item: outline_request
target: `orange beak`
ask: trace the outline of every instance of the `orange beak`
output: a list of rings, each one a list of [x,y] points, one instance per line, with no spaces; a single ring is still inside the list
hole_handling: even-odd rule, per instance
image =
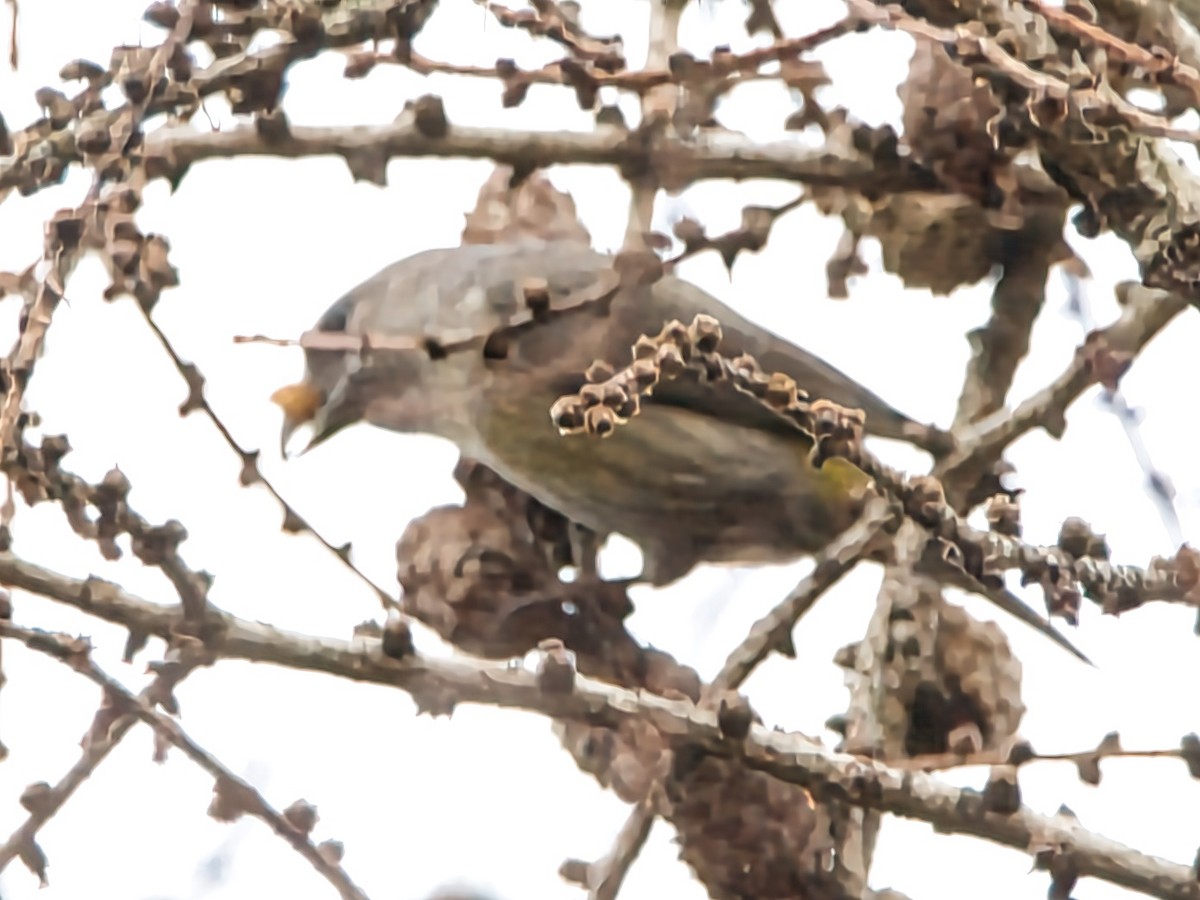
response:
[[[270,400],[281,408],[284,414],[284,422],[281,431],[281,455],[287,459],[287,444],[296,428],[313,420],[324,401],[323,393],[305,381],[280,388],[271,395]]]

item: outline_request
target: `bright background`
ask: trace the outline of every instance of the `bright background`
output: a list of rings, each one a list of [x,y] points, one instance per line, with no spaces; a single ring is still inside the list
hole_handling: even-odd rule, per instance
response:
[[[353,183],[340,160],[251,160],[198,164],[173,197],[161,182],[147,191],[141,227],[167,234],[184,284],[164,297],[154,315],[180,352],[205,372],[209,399],[244,445],[264,448],[263,471],[335,543],[353,539],[357,564],[382,584],[394,586],[394,543],[409,518],[460,496],[449,474],[456,455],[444,442],[357,427],[310,455],[283,465],[276,450],[280,414],[266,398],[300,371],[299,351],[232,344],[233,334],[299,335],[342,292],[391,261],[429,247],[454,245],[490,162],[393,160],[387,189]],[[472,885],[499,898],[580,898],[555,872],[564,858],[604,855],[628,809],[577,769],[540,717],[464,706],[450,720],[419,718],[402,692],[228,661],[188,679],[179,691],[188,732],[281,807],[302,796],[320,808],[316,838],[344,841],[346,869],[374,898],[418,899],[449,881]],[[184,559],[217,575],[211,600],[236,614],[304,632],[348,637],[354,624],[378,615],[377,600],[311,539],[280,533],[281,511],[262,489],[237,487],[238,462],[204,416],[177,417],[185,387],[128,298],[105,304],[100,263],[81,264],[56,315],[28,398],[49,432],[70,434],[69,467],[92,480],[118,464],[132,480],[131,504],[153,522],[178,517],[189,529]],[[15,862],[0,880],[6,898],[322,898],[332,892],[299,856],[254,820],[223,826],[205,816],[212,780],[177,753],[153,765],[150,733],[137,729],[38,837],[51,860],[49,890]],[[807,207],[779,222],[766,253],[741,257],[730,279],[712,254],[687,262],[684,275],[858,377],[917,418],[949,424],[969,351],[963,334],[987,319],[988,284],[936,299],[880,272],[877,246],[865,247],[874,273],[853,283],[850,301],[826,300],[824,268],[841,228]],[[1100,667],[1088,670],[1020,624],[1000,619],[1025,665],[1026,734],[1043,752],[1085,749],[1116,728],[1128,747],[1176,746],[1182,733],[1199,729],[1200,650],[1188,610],[1161,607],[1103,621],[1089,602],[1076,638]],[[1138,563],[1174,550],[1118,422],[1090,392],[1073,407],[1063,442],[1035,432],[1015,446],[1028,539],[1051,543],[1064,516],[1080,514],[1109,536],[1116,561]],[[567,88],[534,87],[522,108],[501,110],[498,85],[380,67],[363,81],[343,81],[341,57],[331,54],[292,68],[285,108],[294,124],[389,123],[407,100],[429,91],[443,95],[451,122],[539,129],[592,127]],[[1180,862],[1191,862],[1200,838],[1200,788],[1176,761],[1107,761],[1100,788],[1081,785],[1069,765],[1037,764],[1022,771],[1025,802],[1048,814],[1066,802],[1090,829]],[[24,819],[16,797],[29,781],[56,781],[75,760],[99,696],[66,667],[6,645],[0,735],[12,754],[0,767],[0,840]],[[745,572],[703,569],[665,591],[638,590],[634,632],[711,676],[748,627],[798,579],[802,565]],[[816,734],[847,699],[832,652],[865,632],[879,571],[863,569],[822,600],[797,630],[798,661],[770,660],[746,686],[768,723]],[[1200,320],[1190,311],[1159,338],[1122,383],[1155,463],[1175,482],[1185,535],[1200,525],[1200,471],[1191,405],[1200,376]],[[1042,897],[1048,883],[1025,855],[969,838],[936,836],[922,823],[888,821],[871,880],[919,899]],[[160,31],[140,23],[141,0],[45,0],[21,3],[19,72],[0,71],[0,108],[13,129],[37,117],[32,92],[76,56],[106,62],[113,44],[160,41]],[[897,94],[913,44],[904,36],[876,33],[847,37],[817,52],[834,79],[822,101],[847,105],[861,120],[899,124]],[[68,530],[58,507],[21,508],[14,524],[17,554],[79,577],[92,573],[166,604],[177,600],[162,575],[129,559],[112,565]],[[557,57],[555,46],[503,28],[469,0],[445,0],[416,45],[432,59],[486,64],[503,55],[532,66]],[[82,200],[91,176],[75,170],[61,187],[0,205],[0,269],[19,269],[39,256],[43,219]],[[598,247],[618,248],[626,222],[628,191],[612,170],[560,166],[550,176],[573,195]],[[658,204],[658,227],[689,211],[715,232],[737,225],[742,204],[786,201],[795,185],[708,182]],[[1064,369],[1082,336],[1055,275],[1051,294],[1013,393],[1018,401]],[[157,643],[131,667],[119,663],[123,631],[22,593],[14,598],[19,622],[92,634],[103,665],[136,688]],[[661,822],[625,884],[628,900],[702,897]],[[755,139],[777,139],[791,103],[782,86],[759,83],[740,88],[718,117]],[[1129,249],[1109,235],[1093,242],[1071,237],[1095,273],[1091,308],[1101,323],[1116,316],[1111,284],[1137,275]],[[690,6],[681,40],[698,55],[721,42],[746,50],[741,3]],[[594,33],[622,33],[632,63],[644,57],[648,6],[640,0],[592,0],[583,21]],[[844,13],[836,0],[779,5],[789,34],[807,33]],[[1087,881],[1074,892],[1084,900],[1126,896],[1110,886]],[[17,299],[0,304],[3,327],[15,336]],[[638,565],[628,545],[608,555],[616,569]],[[922,360],[909,349],[917,322],[931,349]],[[920,471],[920,456],[884,448],[890,459]],[[985,773],[965,769],[947,777],[980,787]],[[217,124],[232,121],[220,99],[205,104]],[[986,601],[968,600],[973,613],[994,617]]]

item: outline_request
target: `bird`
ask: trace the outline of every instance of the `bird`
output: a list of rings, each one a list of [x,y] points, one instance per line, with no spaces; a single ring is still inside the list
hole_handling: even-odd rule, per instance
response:
[[[285,413],[280,442],[285,456],[294,431],[305,424],[312,430],[306,453],[358,421],[398,432],[431,434],[443,438],[546,506],[601,536],[620,534],[640,546],[644,562],[640,580],[657,586],[674,582],[700,563],[744,565],[785,563],[817,552],[856,520],[869,493],[870,478],[851,463],[835,457],[816,468],[810,459],[812,438],[745,394],[682,378],[658,383],[634,419],[605,438],[561,435],[549,413],[556,400],[583,387],[586,371],[597,359],[624,366],[639,335],[659,333],[665,321],[710,316],[721,324],[721,352],[754,356],[764,372],[787,374],[811,396],[863,411],[867,434],[909,442],[932,451],[945,446],[946,432],[912,420],[869,389],[812,353],[754,324],[702,289],[668,270],[651,279],[614,277],[621,261],[575,238],[517,236],[497,242],[427,250],[391,264],[340,297],[318,320],[306,348],[304,379],[277,391],[273,398]],[[1081,656],[1042,616],[1019,601],[1009,611]],[[553,312],[531,326],[510,327],[525,315],[531,283]],[[488,335],[505,333],[503,346],[491,346]]]

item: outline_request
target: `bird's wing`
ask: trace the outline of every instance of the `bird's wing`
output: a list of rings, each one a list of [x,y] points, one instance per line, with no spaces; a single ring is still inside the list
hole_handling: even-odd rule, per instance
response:
[[[522,286],[529,280],[544,279],[550,290],[552,308],[571,304],[603,278],[611,277],[614,260],[576,241],[521,241],[425,251],[389,266],[336,301],[317,324],[321,330],[427,337],[444,344],[495,331],[523,313]],[[870,390],[816,356],[754,324],[697,286],[668,274],[649,287],[624,288],[607,315],[557,316],[545,325],[521,331],[508,366],[527,374],[535,369],[562,394],[576,390],[583,384],[583,372],[595,358],[617,366],[629,363],[631,346],[642,333],[655,334],[670,318],[689,323],[698,313],[715,317],[723,327],[723,354],[751,353],[766,372],[784,372],[811,396],[865,410],[868,433],[921,443],[925,427],[908,418]],[[699,385],[681,380],[658,386],[652,402],[674,405],[760,429],[777,431],[792,429],[759,404],[728,386]],[[310,371],[331,365],[310,351]]]
[[[781,372],[791,377],[813,399],[828,399],[845,406],[863,409],[866,414],[866,428],[870,433],[889,438],[910,439],[920,426],[863,385],[810,352],[787,341],[744,318],[712,296],[682,279],[667,276],[654,286],[654,310],[659,318],[676,318],[687,324],[698,314],[713,315],[722,325],[722,353],[730,357],[746,352],[755,358],[766,373]],[[700,386],[678,383],[659,393],[656,401],[696,408],[715,405],[714,412],[739,416],[749,425],[754,419],[763,422],[757,427],[779,427],[778,423],[768,426],[765,421],[778,418],[765,409],[755,414],[734,412],[733,404],[742,409],[744,397],[733,392],[711,392]]]

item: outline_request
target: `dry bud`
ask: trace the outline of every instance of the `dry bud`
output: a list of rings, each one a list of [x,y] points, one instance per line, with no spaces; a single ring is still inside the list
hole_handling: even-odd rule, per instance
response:
[[[1022,527],[1020,521],[1020,510],[1018,494],[997,493],[988,500],[985,514],[991,531],[1011,537],[1021,537]]]
[[[613,433],[618,423],[618,418],[615,412],[609,407],[601,405],[586,410],[584,417],[586,430],[589,434],[601,437],[607,437]]]
[[[524,301],[536,320],[544,318],[550,308],[550,295],[548,285],[545,279],[527,279],[522,286]]]
[[[668,378],[673,378],[681,374],[685,367],[685,359],[679,347],[670,343],[660,344],[657,350],[655,359],[662,376]]]
[[[300,799],[295,801],[283,810],[282,814],[285,820],[297,831],[305,835],[311,834],[319,818],[316,807],[304,800]]]
[[[409,658],[416,652],[410,627],[406,620],[394,615],[389,618],[383,631],[382,640],[382,652],[391,659],[402,660]]]
[[[596,384],[609,380],[614,376],[615,372],[612,366],[605,361],[597,359],[589,367],[585,373],[585,378],[589,383]]]
[[[653,337],[644,334],[639,336],[632,348],[632,354],[635,361],[651,361],[657,356],[658,350],[658,344]]]
[[[584,407],[577,396],[565,396],[558,399],[551,408],[551,419],[558,430],[563,434],[575,434],[583,430],[585,426]]]
[[[575,667],[570,655],[561,640],[556,639],[547,639],[540,642],[538,647],[541,652],[537,673],[538,685],[543,692],[549,694],[568,694],[573,691],[575,679]]]
[[[1009,765],[993,766],[983,793],[984,808],[988,811],[1003,815],[1012,815],[1020,811],[1021,799],[1016,767]]]
[[[734,692],[730,692],[720,698],[717,718],[719,730],[724,737],[739,741],[744,740],[748,735],[754,720],[754,715],[749,703],[746,698]]]

